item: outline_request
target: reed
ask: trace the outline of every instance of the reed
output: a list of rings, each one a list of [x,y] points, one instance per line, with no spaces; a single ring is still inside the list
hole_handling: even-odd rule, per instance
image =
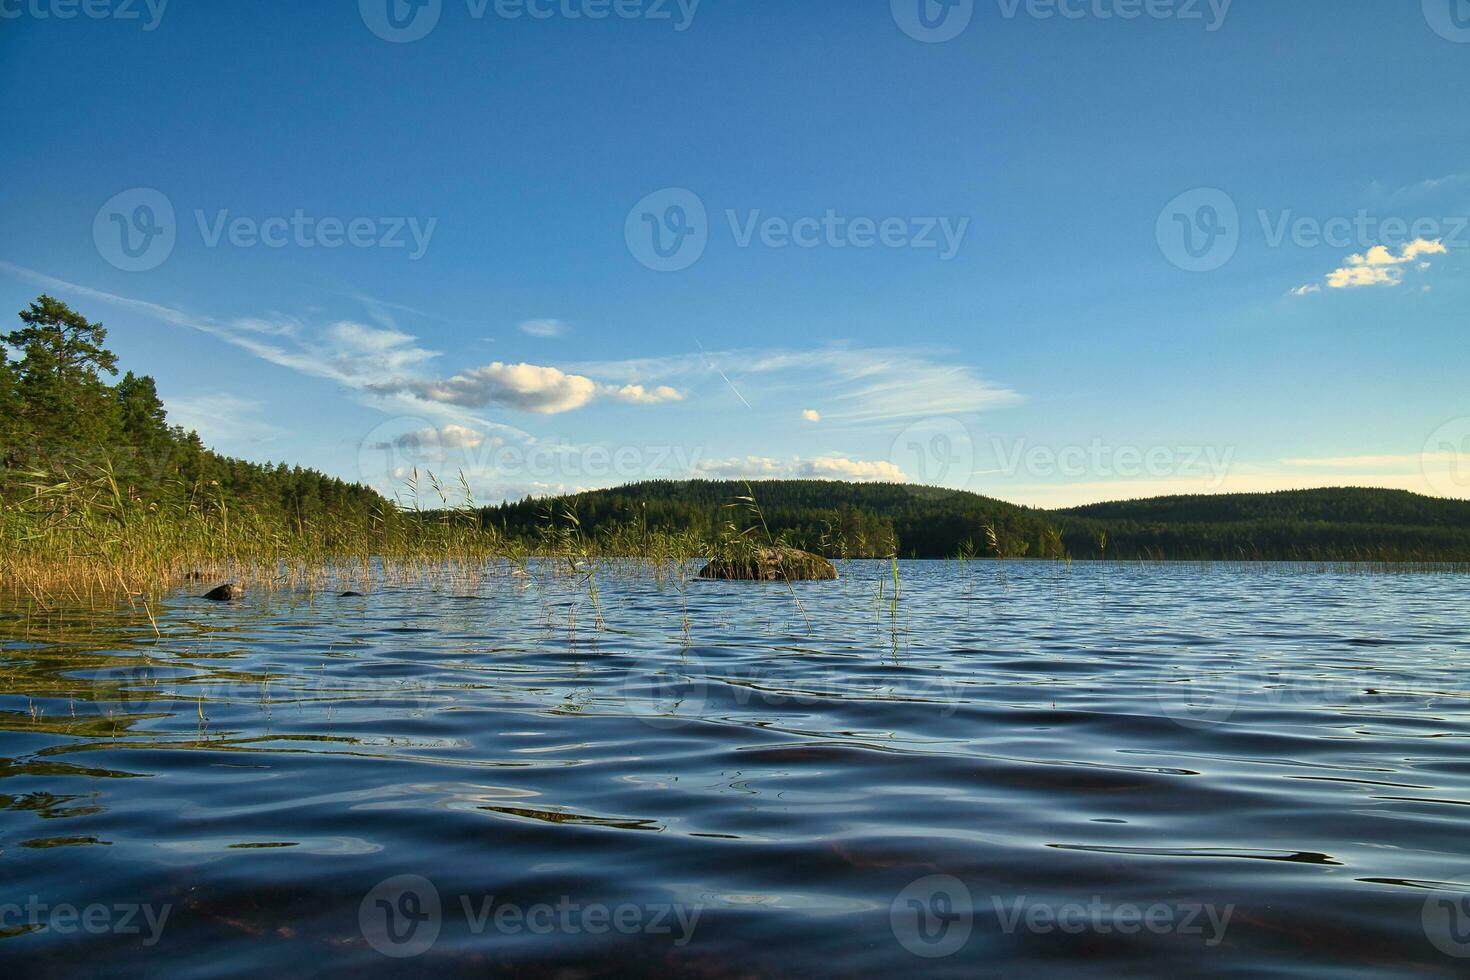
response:
[[[742,556],[771,538],[752,495],[731,505],[752,517],[744,531],[733,521],[711,541],[695,533],[652,530],[640,519],[588,535],[572,507],[546,511],[532,540],[507,536],[485,521],[463,474],[449,484],[433,473],[410,473],[397,499],[361,514],[328,512],[320,516],[289,518],[232,505],[214,484],[171,495],[172,503],[146,502],[130,496],[105,462],[94,466],[30,473],[0,501],[0,590],[37,599],[110,595],[141,602],[146,613],[151,598],[187,585],[203,591],[225,580],[268,590],[366,590],[385,582],[431,581],[470,592],[489,577],[528,577],[531,558],[551,559],[540,567],[577,579],[585,589],[597,623],[603,622],[596,576],[598,567],[634,568],[663,585],[686,588],[694,560]]]

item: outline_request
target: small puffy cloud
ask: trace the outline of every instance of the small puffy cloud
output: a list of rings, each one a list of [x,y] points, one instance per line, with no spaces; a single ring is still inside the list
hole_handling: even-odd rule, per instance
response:
[[[1316,284],[1309,284],[1295,288],[1291,290],[1291,295],[1299,297],[1321,292],[1321,286]]]
[[[1446,254],[1447,250],[1446,246],[1440,241],[1436,240],[1432,241],[1421,239],[1405,247],[1400,261],[1409,262],[1426,255]]]
[[[564,322],[554,319],[534,319],[519,323],[518,328],[521,332],[533,337],[546,338],[554,338],[563,336],[568,331],[568,326]]]
[[[742,458],[702,461],[698,468],[702,475],[716,478],[793,479],[816,479],[858,482],[874,481],[900,483],[907,482],[906,476],[897,465],[886,461],[855,460],[836,456],[826,456],[809,458],[795,457],[785,460],[768,457],[749,456]]]
[[[669,386],[660,386],[647,390],[643,385],[631,384],[623,386],[605,386],[602,392],[610,397],[634,404],[654,404],[683,400],[685,394],[677,389]]]
[[[1327,281],[1330,288],[1337,289],[1375,286],[1379,285],[1393,287],[1399,285],[1402,279],[1402,272],[1396,268],[1367,264],[1362,264],[1340,268],[1327,276]]]
[[[468,370],[445,379],[435,380],[404,379],[373,387],[377,392],[388,394],[406,393],[428,401],[468,408],[498,406],[542,414],[555,414],[583,407],[599,393],[597,383],[583,376],[565,373],[556,368],[526,364],[495,363]]]
[[[806,409],[801,413],[801,417],[808,422],[816,423],[821,421],[821,416],[819,412],[813,409]]]
[[[1428,268],[1428,262],[1420,261],[1424,256],[1446,254],[1447,248],[1441,241],[1420,239],[1405,245],[1396,255],[1388,246],[1378,245],[1363,253],[1349,256],[1346,265],[1332,272],[1326,277],[1328,286],[1334,289],[1380,286],[1395,287],[1403,282],[1402,266],[1417,261],[1420,269]]]
[[[473,449],[485,444],[486,437],[476,430],[455,424],[450,424],[440,428],[425,428],[401,434],[390,441],[377,443],[372,447],[379,450],[402,449],[412,451],[420,451],[432,449]]]
[[[600,396],[634,404],[648,405],[683,400],[684,392],[669,386],[646,387],[638,384],[616,385],[602,384],[588,377],[547,366],[495,362],[485,366],[466,370],[445,379],[402,378],[371,386],[371,390],[382,395],[407,394],[425,401],[471,409],[495,406],[542,414],[557,414],[581,408]]]

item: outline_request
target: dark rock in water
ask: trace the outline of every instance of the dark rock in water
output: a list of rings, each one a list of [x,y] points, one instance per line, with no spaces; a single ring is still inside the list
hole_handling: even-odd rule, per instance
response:
[[[732,558],[718,558],[710,562],[699,574],[700,578],[753,581],[779,581],[834,580],[838,578],[836,567],[823,557],[793,548],[759,548],[751,555]]]
[[[209,591],[201,598],[212,601],[234,601],[243,597],[244,589],[233,583],[227,583]]]
[[[362,593],[354,591],[347,591],[340,593],[339,598],[363,597]]]

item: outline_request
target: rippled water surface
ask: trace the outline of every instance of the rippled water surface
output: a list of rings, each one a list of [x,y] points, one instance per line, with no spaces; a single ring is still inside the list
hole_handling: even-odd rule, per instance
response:
[[[182,975],[357,973],[629,975],[671,971],[711,977],[1001,973],[1030,968],[1096,975],[1183,971],[1248,975],[1464,975],[1470,968],[1470,602],[1466,575],[1304,567],[904,563],[896,601],[888,565],[853,562],[840,582],[784,586],[656,580],[646,572],[600,567],[589,582],[544,567],[457,584],[378,585],[361,597],[279,592],[221,606],[182,596],[146,611],[6,604],[0,628],[0,961],[31,976],[96,971]]]

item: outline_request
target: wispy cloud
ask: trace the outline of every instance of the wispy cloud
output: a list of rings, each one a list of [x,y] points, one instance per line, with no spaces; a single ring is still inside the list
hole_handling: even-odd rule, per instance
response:
[[[806,351],[783,349],[753,349],[695,353],[665,357],[579,364],[575,368],[592,375],[626,382],[677,381],[685,388],[696,386],[702,378],[716,378],[732,387],[742,402],[758,411],[768,402],[818,394],[826,407],[820,416],[828,421],[856,424],[871,424],[921,417],[968,414],[1018,403],[1023,399],[1013,389],[981,379],[971,367],[943,359],[943,353],[901,348],[862,348],[841,346]]]
[[[1364,469],[1417,470],[1429,463],[1450,461],[1456,457],[1450,453],[1425,453],[1408,455],[1369,455],[1342,457],[1298,457],[1282,459],[1281,464],[1285,466],[1312,469],[1329,469],[1352,470]]]
[[[317,327],[281,313],[229,319],[212,318],[67,282],[0,260],[0,268],[51,289],[64,290],[102,301],[175,326],[206,333],[275,365],[326,380],[379,399],[403,399],[396,407],[411,410],[468,410],[497,407],[550,415],[579,408],[601,395],[629,403],[650,404],[680,400],[682,393],[667,385],[648,390],[636,385],[611,386],[552,367],[498,362],[443,378],[430,377],[424,368],[441,354],[419,345],[418,338],[399,329],[341,320]],[[453,421],[504,428],[523,436],[519,430],[466,415]]]
[[[556,338],[565,335],[569,328],[564,322],[554,319],[534,319],[520,323],[517,328],[527,335],[540,338]]]
[[[264,406],[260,401],[246,399],[227,393],[211,393],[192,396],[168,396],[163,399],[169,422],[190,431],[197,432],[206,443],[212,445],[268,442],[281,434],[281,430],[259,418],[258,414]]]
[[[749,456],[742,458],[702,461],[697,468],[701,475],[722,479],[820,479],[862,482],[873,481],[900,483],[907,482],[907,477],[897,465],[887,461],[855,460],[837,456],[822,456],[810,458],[796,457],[785,459],[757,456]]]

